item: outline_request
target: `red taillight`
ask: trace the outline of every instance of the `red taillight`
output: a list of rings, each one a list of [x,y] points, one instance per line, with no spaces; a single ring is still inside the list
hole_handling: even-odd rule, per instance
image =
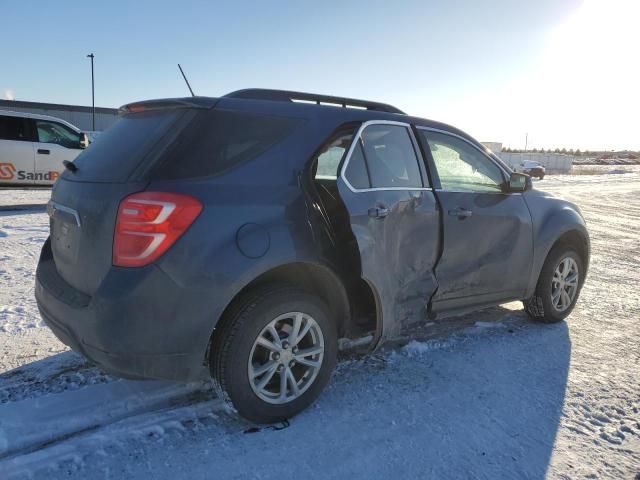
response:
[[[162,255],[190,226],[202,210],[202,205],[200,201],[190,196],[180,194],[161,192],[142,192],[128,196],[120,202],[116,222],[113,249],[113,262],[114,266],[133,267],[143,266],[152,262]]]

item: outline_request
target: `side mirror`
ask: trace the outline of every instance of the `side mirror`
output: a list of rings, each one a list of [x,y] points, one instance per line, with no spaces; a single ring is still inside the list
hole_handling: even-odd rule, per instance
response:
[[[81,149],[86,149],[89,145],[89,138],[87,134],[83,132],[80,134],[80,138],[79,145]]]
[[[512,172],[508,184],[508,192],[522,192],[527,191],[532,189],[532,182],[530,176],[522,173]]]

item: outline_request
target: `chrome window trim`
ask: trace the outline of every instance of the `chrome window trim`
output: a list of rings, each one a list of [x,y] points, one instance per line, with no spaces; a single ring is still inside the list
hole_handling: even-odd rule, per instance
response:
[[[464,190],[455,190],[451,189],[435,188],[434,191],[437,192],[463,193],[484,194],[512,195],[522,195],[522,192],[510,192],[486,191]]]
[[[473,147],[483,155],[488,160],[494,165],[498,167],[501,172],[505,175],[505,181],[507,182],[510,177],[510,173],[504,169],[504,167],[498,163],[482,149],[466,138],[462,136],[449,131],[430,127],[420,126],[415,126],[419,130],[432,131],[457,138],[465,142]],[[505,194],[522,194],[518,192],[491,192],[468,190],[452,190],[439,188],[435,191],[445,191],[463,193],[482,193]]]
[[[412,147],[414,151],[421,177],[421,183],[424,185],[426,179],[422,178],[423,172],[420,168],[420,154],[416,149],[419,144],[409,123],[396,121],[384,120],[370,120],[362,123],[358,129],[350,146],[341,169],[339,177],[352,192],[356,193],[378,191],[433,191],[432,187],[374,187],[363,189],[358,189],[352,186],[346,177],[346,169],[351,159],[353,151],[360,140],[363,131],[370,125],[393,125],[405,127],[409,134],[412,143]]]

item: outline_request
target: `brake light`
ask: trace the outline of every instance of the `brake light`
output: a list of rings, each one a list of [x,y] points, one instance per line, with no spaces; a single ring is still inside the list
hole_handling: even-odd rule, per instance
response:
[[[113,262],[114,266],[131,267],[137,267],[149,264],[165,253],[190,226],[200,213],[203,207],[200,201],[193,197],[185,195],[165,192],[143,192],[130,195],[121,201],[118,210],[116,222],[113,249]]]

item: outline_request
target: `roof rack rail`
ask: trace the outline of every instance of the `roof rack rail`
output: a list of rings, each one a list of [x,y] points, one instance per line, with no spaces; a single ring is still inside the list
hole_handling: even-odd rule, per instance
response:
[[[331,105],[340,106],[345,108],[350,107],[363,108],[369,110],[400,114],[406,114],[394,106],[382,103],[356,99],[292,91],[264,89],[244,89],[229,93],[224,97],[235,98],[293,102],[298,101],[314,103],[318,105]]]

